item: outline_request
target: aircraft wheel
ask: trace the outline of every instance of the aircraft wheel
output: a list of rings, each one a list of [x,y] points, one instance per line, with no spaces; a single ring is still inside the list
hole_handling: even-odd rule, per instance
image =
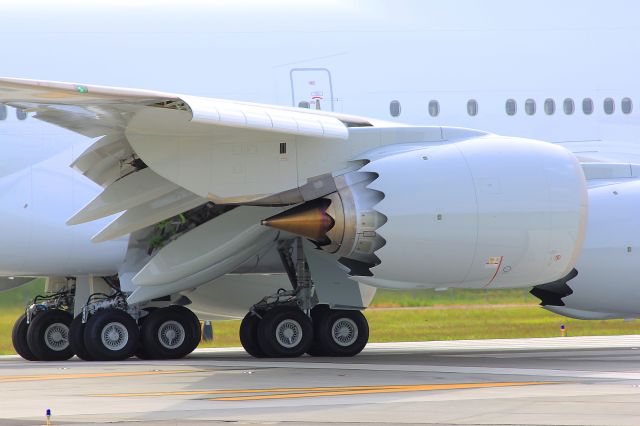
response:
[[[201,335],[199,324],[195,315],[189,310],[181,306],[170,306],[153,311],[145,320],[142,327],[142,343],[146,354],[153,358],[162,359],[175,359],[182,358],[190,353],[196,348],[200,341]]]
[[[93,359],[103,361],[111,361],[124,360],[134,355],[138,346],[139,330],[137,325],[133,318],[124,311],[112,309],[98,310],[94,315],[90,317],[85,326],[84,335],[84,340],[87,351]]]
[[[307,352],[308,355],[318,357],[326,355],[325,350],[321,344],[318,340],[319,332],[318,328],[322,317],[330,308],[326,305],[316,305],[311,312],[311,316],[313,324],[314,332],[314,338],[313,342]]]
[[[258,336],[258,327],[261,320],[258,316],[251,312],[249,312],[242,320],[239,333],[240,341],[243,347],[248,354],[256,358],[264,358],[266,355],[260,346]]]
[[[308,350],[313,341],[313,328],[311,320],[299,309],[290,307],[276,307],[266,312],[258,327],[258,339],[260,347],[264,350],[265,354],[270,357],[295,357],[300,356]]]
[[[194,350],[200,342],[202,330],[200,321],[196,315],[189,309],[183,306],[179,305],[171,305],[165,308],[167,311],[178,312],[186,318],[190,319],[194,335],[195,343]]]
[[[24,314],[18,318],[13,327],[12,332],[12,343],[16,353],[26,360],[33,361],[37,361],[38,359],[33,353],[29,347],[27,341],[27,333],[29,326],[27,322],[26,314]]]
[[[84,332],[86,324],[82,323],[82,314],[78,314],[73,320],[70,325],[69,330],[69,342],[72,349],[75,355],[79,358],[86,361],[92,361],[93,358],[88,351],[85,344],[84,339]]]
[[[73,351],[69,342],[69,335],[70,325],[73,319],[72,315],[67,312],[59,310],[49,310],[40,313],[33,318],[27,330],[27,343],[31,351],[38,360],[47,361],[60,361],[70,359],[73,355]]]
[[[340,356],[345,357],[354,356],[360,353],[364,348],[368,341],[369,335],[369,329],[367,320],[360,311],[342,310],[327,310],[321,317],[316,329],[318,334],[316,338],[319,344],[323,349],[327,356]]]
[[[140,333],[140,338],[138,347],[135,353],[136,357],[143,360],[149,360],[154,358],[148,354],[145,349],[142,339],[142,333]],[[145,309],[144,309],[148,314],[138,319],[138,325],[140,330],[142,330],[142,327],[145,321],[150,315],[150,313],[160,308],[154,307],[150,307]]]

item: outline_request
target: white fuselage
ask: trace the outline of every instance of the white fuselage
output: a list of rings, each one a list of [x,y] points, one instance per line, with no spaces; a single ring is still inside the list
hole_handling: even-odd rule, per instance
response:
[[[305,106],[417,125],[440,125],[470,127],[497,133],[562,143],[582,157],[595,161],[640,162],[640,147],[635,145],[640,123],[640,94],[635,65],[640,53],[638,15],[640,6],[630,2],[569,1],[560,3],[549,1],[527,4],[499,1],[474,2],[398,1],[253,1],[243,2],[142,2],[132,5],[124,2],[58,3],[23,2],[0,6],[0,28],[5,37],[0,75],[140,88],[291,106]],[[97,185],[68,167],[92,140],[34,119],[32,111],[26,120],[17,120],[15,110],[8,107],[8,117],[0,122],[0,238],[0,275],[68,275],[116,273],[124,258],[128,238],[93,245],[90,240],[110,219],[69,227],[64,222],[99,192]],[[622,98],[629,98],[635,107],[629,112]],[[608,98],[613,99],[614,111],[607,114]],[[592,101],[592,113],[582,109]]]

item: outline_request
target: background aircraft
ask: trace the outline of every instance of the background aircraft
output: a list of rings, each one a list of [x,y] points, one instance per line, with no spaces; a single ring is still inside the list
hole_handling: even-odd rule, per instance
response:
[[[456,8],[434,2],[280,2],[235,2],[126,5],[114,2],[62,7],[30,2],[2,7],[7,57],[21,59],[3,64],[2,74],[47,80],[1,79],[0,137],[4,140],[0,169],[3,244],[0,266],[6,288],[36,276],[48,276],[52,297],[34,304],[13,330],[16,350],[27,359],[66,359],[75,353],[84,359],[122,359],[129,356],[178,358],[192,351],[200,337],[193,311],[204,319],[245,316],[240,340],[254,356],[354,355],[366,344],[369,330],[361,313],[377,288],[464,287],[468,288],[531,287],[549,309],[568,315],[593,318],[637,316],[633,292],[637,175],[634,46],[619,40],[634,40],[639,30],[627,3],[577,3],[522,5],[464,2]],[[587,225],[586,186],[591,210]]]

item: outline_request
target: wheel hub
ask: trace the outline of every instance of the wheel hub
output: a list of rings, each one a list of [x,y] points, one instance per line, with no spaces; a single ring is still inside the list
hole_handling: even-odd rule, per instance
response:
[[[59,323],[55,323],[48,326],[45,331],[44,336],[46,346],[50,349],[56,351],[61,351],[66,349],[69,345],[69,328],[65,324]]]
[[[355,322],[349,318],[341,318],[334,322],[332,329],[332,337],[335,343],[343,347],[347,347],[355,343],[358,337],[358,328]]]
[[[104,346],[110,350],[117,351],[123,349],[127,344],[129,335],[126,327],[122,323],[116,322],[111,322],[106,325],[103,329],[101,335],[101,340]]]
[[[279,345],[289,349],[294,347],[299,344],[302,339],[302,326],[296,321],[292,319],[287,319],[282,321],[277,325],[276,330],[276,339]]]
[[[158,340],[165,348],[170,349],[175,349],[179,347],[184,343],[185,339],[185,330],[183,326],[179,322],[171,320],[165,322],[159,327],[158,332]]]

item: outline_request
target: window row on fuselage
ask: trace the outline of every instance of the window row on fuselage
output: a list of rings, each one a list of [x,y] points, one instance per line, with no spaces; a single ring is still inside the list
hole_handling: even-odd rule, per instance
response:
[[[0,104],[0,121],[6,120],[9,114],[9,108],[5,105]],[[16,118],[19,120],[24,120],[26,119],[28,115],[23,109],[19,108],[15,109]]]
[[[573,98],[566,98],[561,101],[562,112],[566,115],[573,115],[576,111],[576,103]],[[554,115],[557,111],[555,98],[546,98],[542,104],[542,109],[545,115]],[[512,117],[518,113],[518,101],[512,98],[505,100],[505,114]],[[591,115],[595,110],[595,104],[592,98],[582,98],[581,105],[581,110],[584,115]],[[603,100],[602,105],[603,112],[608,115],[614,114],[616,110],[616,103],[613,98],[608,97]],[[536,100],[532,98],[527,98],[524,103],[524,113],[531,116],[537,114],[537,104]],[[622,113],[627,115],[632,113],[633,109],[633,103],[632,99],[628,97],[624,97],[620,102],[620,109]],[[427,112],[432,117],[437,117],[440,113],[440,104],[438,100],[430,100],[427,105]],[[467,114],[472,117],[478,115],[479,111],[479,105],[477,100],[473,99],[469,99],[466,106]],[[389,112],[392,117],[399,117],[402,109],[399,100],[391,100],[389,107]]]

